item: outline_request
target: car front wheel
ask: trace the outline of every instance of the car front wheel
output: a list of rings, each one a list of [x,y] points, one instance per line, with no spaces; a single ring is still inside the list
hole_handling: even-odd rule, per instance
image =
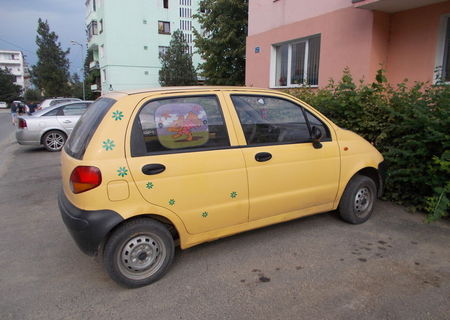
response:
[[[360,224],[368,220],[372,214],[377,193],[377,188],[375,183],[370,177],[359,175],[355,175],[349,182],[340,201],[339,210],[341,218],[346,221],[353,224]]]
[[[50,131],[45,134],[43,138],[43,144],[46,149],[47,150],[52,152],[61,151],[61,150],[66,142],[67,137],[66,136],[63,132],[54,130],[55,131]]]
[[[174,253],[174,244],[172,236],[166,227],[159,222],[151,219],[143,218],[127,222],[118,228],[111,236],[106,243],[103,254],[103,261],[106,269],[112,279],[124,287],[135,288],[150,284],[161,278],[167,271],[173,261]]]

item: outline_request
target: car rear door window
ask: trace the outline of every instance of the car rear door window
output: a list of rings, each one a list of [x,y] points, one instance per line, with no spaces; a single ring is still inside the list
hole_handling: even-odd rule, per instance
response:
[[[310,130],[302,107],[287,100],[275,97],[246,95],[232,95],[231,97],[241,123],[244,134],[246,139],[247,145],[253,145],[287,143],[298,143],[311,141]]]
[[[132,138],[132,156],[139,156],[156,153],[177,152],[182,152],[199,149],[223,148],[230,146],[229,138],[219,102],[215,95],[207,96],[192,96],[153,100],[148,103],[141,109],[137,118],[134,124]]]
[[[67,116],[79,116],[83,114],[86,110],[87,109],[87,105],[83,103],[78,103],[76,104],[70,104],[63,107],[64,115]]]

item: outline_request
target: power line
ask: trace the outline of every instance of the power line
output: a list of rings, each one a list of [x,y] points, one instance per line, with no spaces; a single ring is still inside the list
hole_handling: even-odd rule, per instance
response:
[[[29,53],[35,56],[37,55],[35,53],[20,46],[9,41],[5,40],[1,38],[0,37],[0,41],[2,41],[13,46]]]

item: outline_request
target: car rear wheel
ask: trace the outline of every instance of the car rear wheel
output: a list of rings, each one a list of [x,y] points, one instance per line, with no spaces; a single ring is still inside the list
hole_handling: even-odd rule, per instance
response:
[[[368,220],[372,214],[377,193],[376,183],[370,177],[359,175],[355,175],[349,182],[340,201],[339,210],[341,218],[346,221],[353,224],[360,224]]]
[[[43,138],[43,144],[46,149],[47,150],[51,152],[61,151],[65,143],[67,138],[65,134],[63,132],[54,130],[46,133]]]
[[[124,287],[135,288],[150,284],[160,279],[167,271],[173,261],[174,253],[174,244],[172,236],[166,227],[157,221],[145,218],[130,221],[119,227],[111,236],[106,243],[103,254],[103,261],[106,269],[111,278]]]

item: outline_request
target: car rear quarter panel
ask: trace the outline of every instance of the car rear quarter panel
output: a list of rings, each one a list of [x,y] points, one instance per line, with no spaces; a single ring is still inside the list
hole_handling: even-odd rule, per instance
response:
[[[187,234],[184,225],[179,217],[171,211],[149,203],[143,199],[135,184],[126,160],[125,151],[125,140],[127,127],[132,124],[132,115],[135,107],[146,95],[136,95],[122,97],[114,104],[101,122],[88,145],[83,159],[79,160],[71,157],[63,151],[61,157],[61,167],[64,192],[70,202],[77,207],[84,210],[102,210],[107,209],[115,211],[126,220],[139,215],[151,214],[167,218],[173,223],[178,232],[181,239],[185,239]],[[70,186],[70,176],[75,166],[94,166],[100,169],[102,176],[102,184],[94,189],[78,194],[72,192]],[[122,117],[113,117],[114,112],[118,112]]]

